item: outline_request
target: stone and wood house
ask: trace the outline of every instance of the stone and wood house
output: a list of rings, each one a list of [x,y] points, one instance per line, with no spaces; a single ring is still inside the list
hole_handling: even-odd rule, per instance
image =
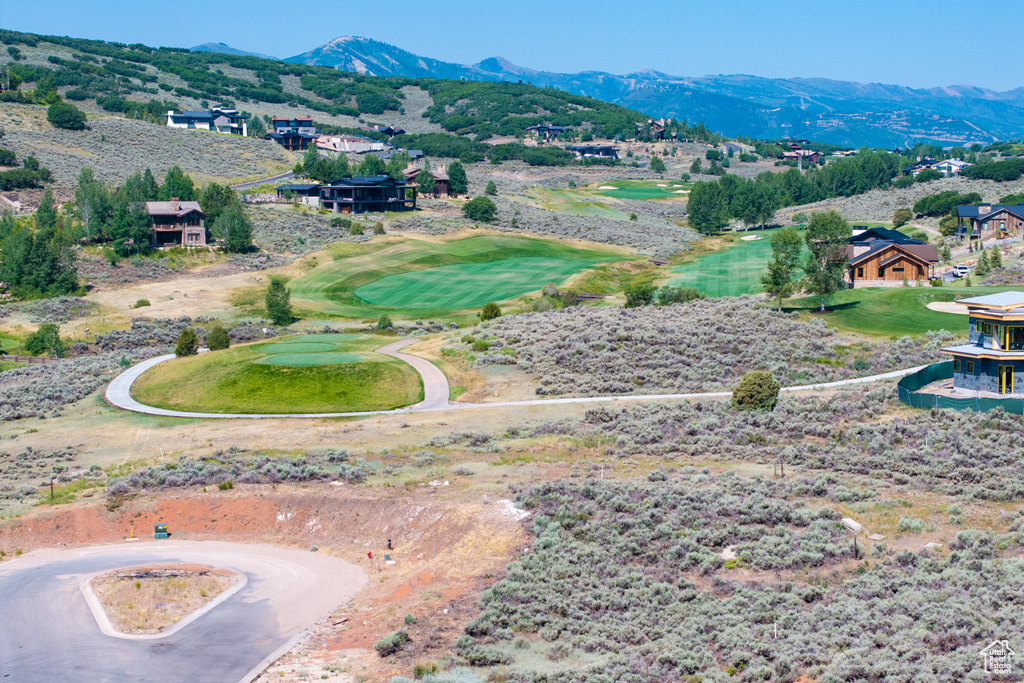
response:
[[[416,210],[416,189],[414,185],[383,175],[366,177],[359,176],[347,177],[319,186],[320,201],[321,207],[335,213],[350,213],[354,214],[405,211]]]
[[[146,202],[146,209],[153,222],[151,244],[155,247],[171,246],[192,247],[206,246],[205,215],[197,201],[180,201],[175,197],[169,201],[158,201]]]
[[[1024,397],[1024,383],[1015,386],[1015,375],[1024,372],[1024,292],[1011,291],[959,300],[958,304],[966,306],[968,310],[969,340],[967,344],[944,348],[942,352],[953,357],[953,378],[954,390],[978,391]]]
[[[891,286],[905,282],[931,279],[934,274],[934,267],[939,261],[937,248],[933,245],[911,238],[896,230],[873,228],[861,232],[849,238],[846,248],[847,264],[846,279],[853,287],[876,286]]]
[[[1005,237],[1013,237],[1024,234],[1024,204],[1013,205],[991,204],[980,204],[976,205],[957,205],[957,236],[961,238],[968,237],[975,239],[999,239]]]

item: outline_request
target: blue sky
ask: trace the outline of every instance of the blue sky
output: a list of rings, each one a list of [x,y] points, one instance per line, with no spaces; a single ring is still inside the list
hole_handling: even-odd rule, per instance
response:
[[[968,4],[946,0],[703,0],[648,1],[562,0],[535,1],[395,0],[368,2],[304,0],[251,0],[223,5],[192,2],[35,0],[0,3],[0,27],[37,33],[186,47],[210,41],[284,58],[307,51],[340,35],[359,35],[387,42],[420,55],[469,64],[498,55],[524,67],[563,72],[597,70],[623,74],[643,68],[690,76],[739,73],[770,77],[815,77],[927,87],[967,84],[1003,90],[1024,86],[1024,58],[1014,43],[1012,27],[1000,25],[998,17],[1017,18],[1021,0],[976,0]]]

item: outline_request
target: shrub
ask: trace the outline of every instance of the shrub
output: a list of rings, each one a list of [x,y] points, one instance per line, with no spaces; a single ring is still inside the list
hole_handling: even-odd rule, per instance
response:
[[[233,480],[229,480],[218,484],[218,489],[222,491],[229,490],[233,489]]]
[[[49,106],[47,113],[47,119],[54,127],[70,130],[82,130],[85,128],[86,118],[85,114],[74,105],[66,102],[59,102]]]
[[[354,221],[349,228],[349,233],[354,236],[363,235],[364,231],[363,226],[359,223]]]
[[[138,299],[132,306],[133,309],[138,309],[138,308],[150,306],[151,304],[149,300],[144,298],[142,299]]]
[[[642,283],[629,286],[625,290],[626,303],[623,305],[627,308],[634,308],[651,305],[654,301],[656,289],[654,285],[649,283]]]
[[[376,223],[373,228],[373,234],[378,235],[382,235],[386,233],[383,223]]]
[[[472,346],[473,350],[480,352],[486,351],[491,348],[491,343],[486,340],[482,339],[477,339],[473,341]]]
[[[897,530],[901,532],[919,533],[923,531],[925,527],[923,520],[904,516],[901,516],[897,525]]]
[[[393,326],[393,322],[387,314],[381,314],[377,321],[376,325],[376,329],[381,331],[390,330]]]
[[[197,334],[193,328],[187,327],[181,331],[176,343],[175,350],[175,355],[179,357],[197,355],[199,343]]]
[[[230,344],[230,339],[228,333],[224,327],[220,325],[215,325],[210,331],[207,336],[206,345],[210,350],[221,350],[229,348]]]
[[[497,208],[493,201],[486,197],[476,197],[462,206],[462,215],[469,220],[487,223],[493,222],[497,216]]]
[[[479,315],[480,319],[484,321],[492,320],[501,316],[502,314],[500,307],[496,303],[490,302],[484,306]]]
[[[898,228],[910,222],[913,217],[912,211],[907,208],[900,208],[895,210],[893,217],[893,223],[895,228]]]
[[[496,185],[493,180],[489,180],[485,188],[485,194],[493,196],[497,194],[497,190]]]
[[[773,411],[777,403],[781,384],[767,371],[751,371],[744,375],[741,381],[733,391],[732,402],[733,407],[738,410],[746,410]]]
[[[59,329],[59,325],[52,323],[44,323],[34,332],[27,337],[25,344],[26,350],[32,355],[39,355],[52,352],[55,357],[62,357],[67,349],[67,344],[60,336]]]
[[[945,177],[941,172],[931,169],[927,169],[918,173],[915,179],[915,182],[920,183],[928,182],[940,179]]]
[[[413,625],[417,623],[417,620],[415,616],[411,614],[405,614],[404,621],[406,625]]]
[[[652,172],[664,173],[666,169],[666,166],[664,162],[661,158],[657,156],[653,156],[649,163],[649,167]]]
[[[914,184],[915,180],[912,176],[903,176],[898,178],[897,178],[892,181],[892,187],[896,189],[904,189]]]
[[[400,651],[404,648],[405,643],[409,642],[408,634],[404,631],[399,631],[382,639],[375,644],[374,648],[381,658],[387,657]]]

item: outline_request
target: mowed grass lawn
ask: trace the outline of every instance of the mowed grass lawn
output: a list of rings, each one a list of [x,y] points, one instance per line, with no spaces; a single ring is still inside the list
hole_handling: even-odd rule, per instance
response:
[[[958,337],[967,337],[968,321],[967,315],[937,312],[927,308],[927,303],[949,301],[999,292],[1020,290],[1020,287],[947,287],[937,288],[925,287],[862,288],[841,291],[826,300],[826,308],[832,312],[821,317],[830,325],[842,330],[874,335],[894,337],[923,335],[930,331],[947,330]],[[820,301],[818,297],[805,297],[785,302],[783,308],[788,311],[796,311],[809,315],[819,309]]]
[[[620,180],[603,182],[586,187],[589,192],[603,196],[635,200],[654,200],[677,199],[685,198],[690,188],[690,184],[670,179],[664,180]],[[616,189],[600,189],[609,187]]]
[[[418,374],[407,363],[372,352],[387,343],[387,339],[361,334],[319,334],[292,337],[170,360],[147,371],[132,386],[132,395],[141,403],[168,409],[228,413],[309,413],[383,410],[406,406],[423,399],[422,383]]]
[[[726,250],[711,253],[687,264],[673,268],[673,272],[682,273],[679,277],[674,278],[666,284],[675,287],[694,287],[710,297],[735,296],[763,291],[760,281],[761,274],[765,272],[772,253],[770,237],[776,230],[767,230],[731,234],[727,237],[733,242]],[[759,240],[743,241],[741,237],[760,236]]]
[[[338,250],[333,261],[319,266],[288,283],[296,310],[343,317],[375,318],[384,313],[394,316],[419,317],[440,316],[479,308],[487,302],[505,302],[541,289],[548,281],[561,284],[574,275],[601,264],[638,259],[620,250],[582,249],[557,240],[505,235],[481,235],[441,242],[410,238],[366,245],[364,249],[346,246]]]

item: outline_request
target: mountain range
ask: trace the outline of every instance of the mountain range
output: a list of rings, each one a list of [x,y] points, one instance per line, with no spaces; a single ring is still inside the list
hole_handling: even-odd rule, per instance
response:
[[[951,145],[992,142],[1024,136],[1024,87],[1002,92],[971,86],[953,86],[923,89],[875,83],[862,83],[816,78],[766,78],[746,75],[676,76],[651,69],[623,75],[592,71],[568,74],[524,68],[497,56],[467,66],[421,56],[383,42],[345,35],[285,61],[330,67],[366,75],[523,82],[600,99],[641,111],[655,117],[671,117],[704,124],[727,135],[766,138],[803,138],[847,146],[898,147],[920,141]]]
[[[208,42],[200,45],[189,48],[192,52],[205,52],[234,55],[239,56],[249,56],[281,61],[275,57],[261,53],[244,51],[230,46],[222,42],[216,43],[212,42]]]

